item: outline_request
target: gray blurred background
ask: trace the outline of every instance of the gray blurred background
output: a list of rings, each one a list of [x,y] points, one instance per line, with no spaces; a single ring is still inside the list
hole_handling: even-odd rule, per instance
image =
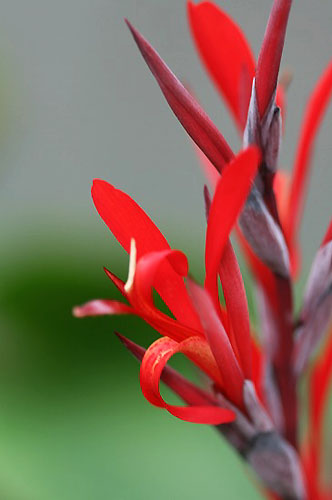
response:
[[[19,231],[28,231],[29,221],[48,216],[50,226],[60,219],[76,221],[81,228],[105,231],[98,222],[89,198],[92,177],[101,177],[126,190],[146,209],[168,234],[176,230],[183,235],[186,227],[190,236],[201,243],[202,231],[202,180],[193,151],[185,133],[170,112],[133,42],[123,21],[126,15],[154,45],[177,75],[191,85],[207,111],[234,148],[239,148],[239,142],[229,114],[204,72],[196,54],[188,30],[184,0],[60,0],[53,2],[46,0],[2,0],[0,22],[0,58],[3,108],[7,129],[2,132],[6,150],[2,158],[1,207],[1,229],[4,241]],[[287,168],[291,166],[306,98],[331,55],[332,3],[327,1],[295,0],[290,20],[282,66],[293,69],[295,77],[290,88],[285,140],[281,160]],[[315,164],[303,228],[306,265],[318,243],[329,216],[332,172],[331,164],[332,148],[330,128],[332,110],[329,110],[320,134],[314,160]],[[242,26],[256,54],[262,38],[271,2],[264,0],[231,0],[219,2]]]
[[[187,136],[172,114],[123,23],[125,16],[147,37],[178,76],[190,84],[203,105],[235,150],[241,145],[226,108],[204,72],[189,35],[184,0],[0,0],[0,258],[1,283],[0,288],[0,495],[4,500],[151,499],[184,498],[200,499],[222,491],[227,499],[258,498],[238,460],[209,428],[184,424],[149,406],[140,395],[137,378],[137,366],[115,342],[111,332],[116,328],[146,344],[155,337],[152,331],[134,320],[102,319],[78,321],[71,318],[70,311],[73,304],[99,296],[117,296],[101,272],[104,264],[125,278],[127,259],[96,214],[89,195],[92,178],[104,178],[129,193],[151,216],[174,246],[189,253],[193,274],[201,277],[205,225],[202,194],[204,180]],[[294,0],[282,65],[295,71],[289,93],[286,132],[281,161],[286,168],[291,167],[306,99],[331,55],[332,3],[328,1]],[[320,133],[314,157],[314,167],[302,230],[305,276],[331,214],[332,149],[330,108]],[[257,56],[271,2],[266,0],[217,1],[242,26]]]

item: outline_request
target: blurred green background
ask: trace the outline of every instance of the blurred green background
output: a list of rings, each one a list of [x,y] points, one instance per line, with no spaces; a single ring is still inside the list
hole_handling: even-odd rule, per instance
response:
[[[5,500],[73,500],[201,498],[259,498],[240,461],[211,428],[184,423],[149,405],[139,391],[138,365],[112,335],[115,329],[146,345],[156,337],[151,329],[133,318],[105,318],[78,320],[71,317],[71,307],[92,298],[117,297],[117,293],[102,271],[104,264],[125,279],[128,260],[95,212],[89,194],[91,179],[101,176],[127,191],[142,205],[162,229],[172,245],[188,252],[192,275],[202,279],[204,224],[202,193],[203,180],[188,140],[168,109],[127,32],[122,20],[125,15],[147,35],[179,76],[189,82],[219,127],[235,148],[240,144],[225,108],[201,68],[187,30],[184,1],[172,0],[30,0],[1,0],[0,5],[0,122],[1,140],[0,231],[0,497]],[[290,89],[287,135],[282,157],[283,164],[291,165],[305,99],[330,55],[332,4],[305,0],[294,5],[283,65],[295,67],[295,79]],[[316,163],[303,232],[305,274],[329,218],[331,177],[331,145],[328,127],[323,127],[317,150]],[[244,28],[256,51],[262,37],[270,2],[234,0],[220,3]]]

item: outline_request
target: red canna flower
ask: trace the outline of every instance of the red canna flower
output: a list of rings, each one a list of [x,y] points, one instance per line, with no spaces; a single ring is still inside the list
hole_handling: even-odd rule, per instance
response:
[[[261,480],[268,498],[325,500],[332,497],[332,489],[321,478],[324,409],[332,374],[332,331],[326,348],[314,363],[309,379],[309,423],[304,441],[300,439],[298,384],[317,347],[324,339],[332,318],[332,221],[313,262],[299,315],[295,318],[292,295],[293,283],[300,269],[300,254],[297,239],[316,134],[332,94],[332,60],[328,65],[309,99],[303,121],[292,177],[278,170],[278,155],[283,132],[282,121],[286,114],[287,77],[277,81],[292,0],[274,0],[257,62],[241,29],[230,17],[212,2],[188,3],[188,18],[192,34],[202,60],[230,110],[243,140],[243,150],[236,154],[190,92],[185,88],[145,38],[127,21],[128,26],[141,53],[172,110],[195,144],[200,161],[213,190],[212,200],[206,185],[204,189],[207,220],[205,255],[205,281],[202,287],[188,276],[188,263],[185,254],[171,248],[162,234],[147,215],[128,195],[102,180],[94,180],[91,197],[100,216],[130,256],[128,278],[125,283],[105,268],[107,275],[121,292],[127,302],[112,300],[94,300],[73,309],[77,317],[134,313],[149,324],[162,336],[146,349],[117,333],[122,343],[141,362],[140,379],[143,394],[150,403],[183,420],[217,426],[227,440],[251,466]],[[259,341],[250,323],[246,294],[237,258],[230,241],[230,233],[235,229],[245,257],[255,279],[260,320]],[[175,353],[183,353],[206,377],[209,383],[201,389],[166,364]],[[161,379],[185,402],[186,406],[169,405],[161,396],[159,386]],[[155,289],[173,316],[167,315],[156,307],[153,297]],[[223,291],[225,306],[220,301],[219,280]]]

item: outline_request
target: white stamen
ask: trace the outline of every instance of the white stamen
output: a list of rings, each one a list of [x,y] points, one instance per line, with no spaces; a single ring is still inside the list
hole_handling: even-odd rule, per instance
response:
[[[137,254],[136,243],[134,238],[131,239],[130,247],[129,268],[127,281],[124,287],[124,289],[128,294],[131,289],[133,285],[136,268],[136,258]]]

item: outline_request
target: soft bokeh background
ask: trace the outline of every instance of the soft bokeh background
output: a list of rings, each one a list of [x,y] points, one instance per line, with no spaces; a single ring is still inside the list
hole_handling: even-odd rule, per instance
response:
[[[101,176],[130,193],[150,214],[174,247],[181,248],[189,254],[192,274],[201,279],[204,230],[202,191],[203,180],[187,137],[170,112],[122,21],[126,15],[152,42],[180,78],[189,82],[201,101],[235,149],[240,145],[228,113],[200,66],[188,32],[184,0],[0,0],[0,226],[1,234],[0,257],[0,497],[5,500],[72,500],[200,498],[257,498],[257,493],[237,458],[210,428],[183,423],[146,404],[139,390],[137,363],[120,347],[112,333],[115,328],[145,345],[155,337],[151,329],[131,318],[74,320],[71,316],[71,306],[91,298],[118,296],[101,270],[105,264],[125,279],[128,259],[95,213],[89,193],[92,178]],[[294,3],[282,67],[293,67],[295,74],[289,93],[289,107],[282,161],[285,166],[291,166],[305,100],[331,54],[332,3],[323,1],[302,0]],[[304,276],[329,218],[331,205],[331,109],[325,120],[316,149],[313,176],[303,226]],[[257,54],[271,2],[260,0],[217,1],[242,25]]]

